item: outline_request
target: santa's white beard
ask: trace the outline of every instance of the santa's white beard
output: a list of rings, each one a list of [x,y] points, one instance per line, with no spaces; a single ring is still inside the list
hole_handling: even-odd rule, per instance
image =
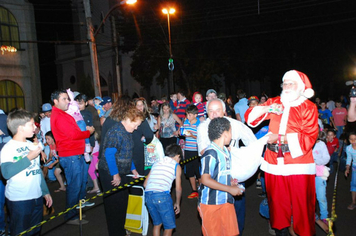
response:
[[[288,103],[292,102],[296,100],[300,97],[300,91],[298,90],[299,91],[291,90],[283,90],[281,94],[281,102],[284,103]]]

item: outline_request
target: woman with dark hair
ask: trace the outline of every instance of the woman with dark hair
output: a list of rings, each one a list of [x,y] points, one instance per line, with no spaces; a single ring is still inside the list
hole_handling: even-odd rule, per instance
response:
[[[152,129],[151,129],[147,118],[148,118],[150,114],[148,113],[147,104],[145,109],[145,106],[146,102],[144,98],[140,97],[142,98],[136,98],[133,102],[135,106],[139,111],[143,112],[144,118],[144,119],[140,126],[134,131],[132,135],[134,144],[133,156],[133,160],[136,167],[136,169],[140,175],[144,175],[144,159],[145,161],[144,154],[144,144],[149,144],[153,139],[153,134],[154,136]],[[154,119],[153,117],[149,119]]]
[[[99,162],[99,172],[100,180],[103,190],[107,191],[120,185],[122,186],[127,182],[126,175],[132,172],[135,176],[139,176],[132,159],[134,146],[133,137],[132,133],[135,131],[144,119],[142,113],[133,106],[127,106],[121,110],[120,121],[116,122],[112,127],[107,130],[101,149],[102,150]],[[126,231],[124,227],[126,217],[126,213],[128,201],[128,189],[124,188],[112,194],[105,196],[103,200],[107,224],[109,235],[126,235]]]

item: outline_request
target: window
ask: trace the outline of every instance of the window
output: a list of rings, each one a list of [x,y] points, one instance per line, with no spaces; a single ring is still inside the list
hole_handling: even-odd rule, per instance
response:
[[[19,38],[19,34],[18,25],[16,20],[13,14],[6,9],[0,6],[0,46],[3,45],[8,46],[12,46],[18,49],[20,48]]]
[[[0,109],[5,110],[3,111],[7,113],[10,111],[14,108],[25,108],[25,104],[24,95],[22,90],[20,86],[16,83],[12,81],[8,80],[4,80],[0,81]]]

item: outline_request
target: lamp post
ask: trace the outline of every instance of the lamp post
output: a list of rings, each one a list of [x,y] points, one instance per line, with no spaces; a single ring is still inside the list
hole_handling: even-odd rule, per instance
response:
[[[84,0],[84,7],[87,25],[88,34],[89,46],[91,61],[93,77],[94,85],[95,96],[101,96],[100,81],[98,62],[97,56],[97,52],[95,36],[96,36],[103,25],[104,25],[105,21],[111,13],[114,10],[124,4],[133,4],[137,2],[137,0],[124,0],[113,6],[106,15],[97,29],[94,34],[94,26],[93,28],[91,17],[90,0]],[[121,85],[120,76],[118,68],[118,64],[116,69],[117,73],[118,83],[119,89],[118,93],[121,94]]]
[[[175,13],[175,9],[173,8],[168,8],[170,9],[165,8],[161,10],[163,11],[162,12],[167,15],[168,32],[169,42],[169,53],[170,57],[168,61],[169,76],[167,80],[168,84],[168,98],[170,95],[170,90],[172,84],[173,86],[173,72],[174,68],[172,51],[171,44],[171,39],[170,14],[174,14]]]

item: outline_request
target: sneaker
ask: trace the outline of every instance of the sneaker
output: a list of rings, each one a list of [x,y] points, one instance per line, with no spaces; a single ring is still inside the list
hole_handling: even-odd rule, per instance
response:
[[[0,230],[0,236],[5,236],[6,234],[5,230]]]
[[[96,204],[92,202],[88,202],[88,201],[84,203],[83,203],[81,207],[81,208],[93,206]],[[80,209],[80,208],[79,204],[76,208],[76,209]]]
[[[192,199],[200,197],[199,196],[198,192],[192,192],[188,197],[188,199]]]
[[[266,198],[266,193],[263,192],[259,194],[257,195],[262,198]]]
[[[96,204],[93,202],[86,201],[83,205],[86,207],[94,206]]]
[[[73,225],[80,225],[80,220],[78,219],[73,219],[75,220],[70,220],[66,222],[66,224]],[[82,226],[83,224],[87,224],[90,222],[86,220],[83,220],[82,218],[81,222]]]
[[[256,181],[256,189],[262,189],[262,184],[260,180],[258,178]]]

